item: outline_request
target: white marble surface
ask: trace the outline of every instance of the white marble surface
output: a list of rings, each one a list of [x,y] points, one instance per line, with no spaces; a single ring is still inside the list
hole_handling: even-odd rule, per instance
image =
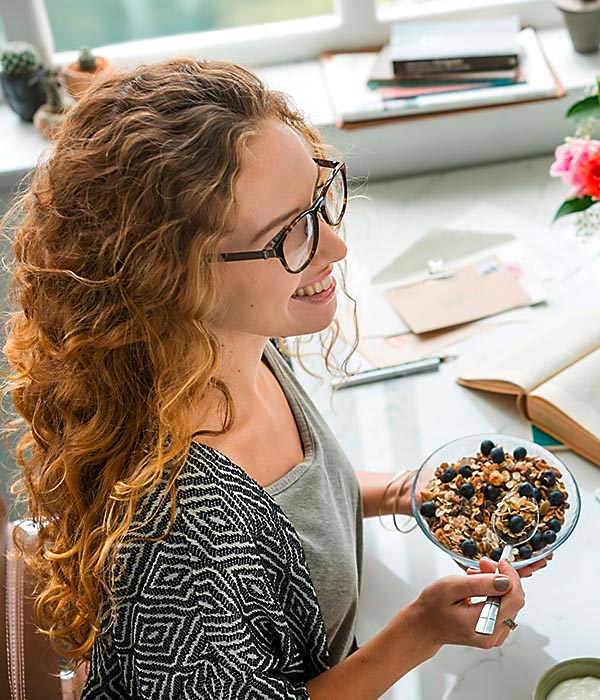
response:
[[[519,626],[502,648],[488,651],[457,647],[445,648],[436,657],[401,679],[385,697],[389,700],[528,700],[537,679],[555,662],[578,656],[600,656],[600,535],[600,502],[593,494],[600,486],[600,469],[569,451],[558,454],[576,477],[582,493],[582,513],[577,528],[546,569],[523,581],[528,601],[519,616]],[[490,355],[524,330],[530,320],[493,326],[455,347],[458,357],[438,372],[350,389],[332,395],[328,384],[300,375],[357,469],[396,471],[419,466],[426,456],[443,443],[465,434],[499,432],[530,438],[530,428],[516,411],[514,398],[467,390],[454,383],[461,370]],[[484,202],[499,206],[530,221],[547,225],[565,193],[561,183],[548,177],[549,157],[375,184],[363,190],[370,198],[351,201],[347,224],[348,236],[358,274],[373,275],[412,241],[428,229],[452,221],[475,204]],[[365,522],[365,569],[359,621],[359,641],[363,642],[378,631],[429,582],[459,570],[417,530],[408,535],[385,531],[376,519]],[[590,256],[589,265],[553,290],[546,303],[532,310],[532,322],[555,314],[559,310],[600,305],[600,258]],[[568,235],[565,226],[548,232],[548,246],[554,236]]]

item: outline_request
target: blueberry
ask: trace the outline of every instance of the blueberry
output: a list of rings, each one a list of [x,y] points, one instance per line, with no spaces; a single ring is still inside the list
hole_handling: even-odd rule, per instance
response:
[[[494,442],[490,440],[485,440],[481,443],[480,447],[480,451],[484,456],[488,456],[495,446]]]
[[[522,447],[517,447],[513,452],[513,457],[517,460],[523,460],[527,456],[527,452],[526,448]]]
[[[421,505],[420,510],[421,515],[426,518],[430,518],[434,516],[436,512],[436,504],[432,501],[426,501]]]
[[[532,537],[529,542],[529,544],[534,551],[538,550],[543,548],[545,544],[544,542],[542,533],[538,531]]]
[[[519,486],[518,491],[518,495],[529,498],[534,495],[534,488],[529,482],[524,482]]]
[[[485,489],[485,497],[489,500],[495,502],[499,498],[500,494],[500,489],[492,485],[487,485]]]
[[[561,529],[562,525],[561,521],[557,518],[551,518],[547,523],[547,527],[551,530],[555,532],[559,532]]]
[[[542,500],[542,494],[540,490],[540,489],[534,487],[533,490],[533,496],[538,503]]]
[[[557,538],[557,537],[556,533],[552,530],[545,530],[542,536],[544,543],[547,544],[551,544],[555,542]]]
[[[452,481],[456,476],[456,472],[453,468],[449,467],[444,469],[442,473],[439,478],[444,483],[448,483]]]
[[[531,558],[533,551],[531,547],[527,545],[523,545],[518,548],[519,556],[520,554],[521,559],[527,559]]]
[[[467,557],[473,557],[477,551],[477,547],[476,543],[472,540],[463,540],[460,546],[463,554]]]
[[[495,447],[490,451],[490,456],[493,462],[500,464],[504,461],[505,455],[503,447]]]
[[[509,530],[513,533],[517,533],[523,530],[525,523],[523,517],[519,515],[515,515],[510,517],[508,525],[509,525]]]
[[[503,550],[502,547],[497,547],[492,550],[490,554],[490,558],[494,561],[499,561]]]
[[[459,490],[461,495],[466,498],[470,498],[473,496],[475,491],[473,486],[469,483],[466,483],[462,484]]]
[[[554,490],[549,493],[548,498],[552,506],[560,506],[564,502],[564,498],[563,494],[559,491]]]
[[[550,487],[554,486],[556,481],[556,477],[553,471],[549,470],[545,470],[541,475],[541,481],[545,486]]]
[[[469,478],[472,474],[472,470],[470,466],[466,465],[462,465],[458,471],[459,474],[465,478]]]

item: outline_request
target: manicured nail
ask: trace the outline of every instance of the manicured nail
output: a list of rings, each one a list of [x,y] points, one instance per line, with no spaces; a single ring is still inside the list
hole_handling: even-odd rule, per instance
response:
[[[494,586],[496,590],[501,591],[505,591],[509,589],[510,583],[508,577],[502,576],[496,576],[494,579]]]
[[[468,572],[474,573],[478,573],[481,571],[477,568],[473,567],[469,567],[468,570]]]

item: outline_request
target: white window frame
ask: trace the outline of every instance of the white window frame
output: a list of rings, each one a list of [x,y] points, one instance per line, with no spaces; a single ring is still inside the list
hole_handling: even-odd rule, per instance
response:
[[[179,54],[188,54],[210,58],[235,61],[254,66],[313,59],[326,50],[352,49],[382,45],[388,39],[391,22],[421,19],[491,17],[509,13],[519,14],[523,24],[539,28],[558,25],[562,19],[550,0],[487,0],[482,5],[482,0],[409,0],[396,7],[383,6],[377,11],[377,0],[334,0],[335,15],[156,38],[126,42],[97,48],[117,65],[131,65],[144,61],[157,60]],[[60,66],[75,60],[77,52],[71,51],[54,53],[51,36],[47,39],[49,25],[42,0],[0,0],[0,9],[8,39],[17,38],[17,26],[21,33],[26,25],[33,35],[44,37],[50,42],[47,51]]]

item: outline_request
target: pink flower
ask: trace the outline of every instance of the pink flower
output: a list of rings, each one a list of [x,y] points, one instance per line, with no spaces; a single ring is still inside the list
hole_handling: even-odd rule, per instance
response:
[[[600,141],[581,138],[566,138],[564,144],[559,145],[555,151],[555,160],[550,169],[550,176],[560,176],[565,183],[572,186],[570,197],[582,197],[585,193],[586,185],[585,178],[586,166],[590,158],[600,150]]]

